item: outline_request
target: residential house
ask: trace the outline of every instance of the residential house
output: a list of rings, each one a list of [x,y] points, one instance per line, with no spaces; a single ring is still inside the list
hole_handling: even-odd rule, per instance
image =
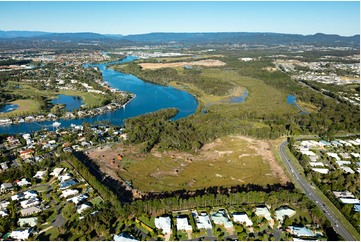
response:
[[[319,167],[319,166],[323,167],[325,165],[321,162],[309,162],[309,165],[313,167]]]
[[[38,195],[36,191],[34,190],[29,190],[24,192],[25,199],[33,198],[38,197]]]
[[[12,196],[11,197],[12,202],[13,201],[17,201],[25,199],[25,197],[24,193],[20,193],[16,194]]]
[[[291,217],[295,215],[296,213],[296,211],[286,206],[282,206],[284,207],[281,207],[275,210],[276,219],[281,223],[283,223],[284,217],[287,216],[290,218]]]
[[[86,194],[83,194],[67,199],[68,202],[72,202],[76,204],[76,205],[82,202],[88,198],[89,196]]]
[[[328,152],[327,153],[328,156],[336,159],[337,161],[341,159],[339,157],[336,153]]]
[[[33,229],[31,228],[27,228],[29,229],[21,230],[15,230],[10,233],[9,237],[14,239],[17,240],[27,240],[31,234]]]
[[[20,152],[20,157],[24,160],[28,159],[33,158],[33,156],[34,150],[32,149],[28,149],[26,150],[20,151],[19,154]]]
[[[20,210],[21,217],[22,216],[26,216],[37,213],[41,212],[42,210],[37,207],[29,207],[31,208],[27,208]]]
[[[0,210],[0,217],[5,217],[9,216],[8,210],[6,209],[2,209],[4,210]]]
[[[248,215],[244,212],[236,212],[232,214],[234,222],[238,222],[242,224],[245,223],[247,227],[248,226],[252,226],[253,224],[253,222],[249,219]]]
[[[351,159],[351,158],[350,154],[346,153],[339,153],[340,156],[344,159]]]
[[[324,174],[326,174],[330,171],[326,168],[313,168],[310,170],[312,170],[319,173]]]
[[[195,210],[193,211],[192,212],[193,216],[195,216],[196,224],[198,229],[212,229],[212,225],[209,217],[206,212],[201,212],[199,216]]]
[[[74,185],[78,184],[78,182],[74,179],[70,179],[72,180],[63,181],[65,182],[60,183],[60,189],[63,190],[68,188]]]
[[[24,227],[24,226],[28,227],[32,227],[36,226],[38,218],[36,217],[31,217],[29,218],[19,218],[18,223],[20,227]]]
[[[61,182],[63,182],[72,178],[73,177],[72,174],[68,173],[66,173],[66,174],[58,176],[58,180]]]
[[[32,177],[38,179],[43,180],[47,172],[46,170],[44,171],[37,171],[37,173]]]
[[[10,183],[2,183],[0,187],[0,190],[2,193],[7,192],[13,189],[13,185]]]
[[[30,183],[29,179],[25,178],[23,178],[19,181],[16,181],[17,185],[21,187],[22,186],[26,186],[31,185],[31,181]]]
[[[267,207],[265,206],[258,206],[260,207],[256,207],[256,209],[255,214],[260,217],[265,217],[267,221],[268,221],[272,220],[271,215]]]
[[[9,201],[0,201],[0,209],[4,209],[7,208],[10,203]]]
[[[113,240],[116,241],[139,241],[133,237],[133,236],[123,232],[118,235],[114,235]]]
[[[25,200],[20,202],[22,208],[28,208],[39,205],[40,204],[40,200],[38,198],[34,197],[32,198],[31,198],[27,200]]]
[[[79,191],[75,189],[68,189],[63,191],[62,192],[62,196],[65,198],[69,196],[75,195],[79,193]]]
[[[314,237],[315,235],[312,231],[305,227],[293,226],[289,226],[288,229],[291,234],[299,237]]]
[[[354,174],[355,173],[350,167],[346,166],[341,166],[340,168],[346,173]]]
[[[215,224],[219,225],[223,225],[225,228],[229,228],[233,227],[233,224],[231,220],[229,219],[227,214],[225,210],[220,210],[215,213],[213,213],[211,214],[211,218]]]
[[[4,171],[8,170],[9,168],[6,162],[2,162],[4,163],[0,163],[1,169]]]
[[[192,231],[192,227],[189,223],[188,218],[188,216],[184,215],[181,215],[177,216],[176,220],[176,224],[177,230],[179,230]]]
[[[54,171],[49,174],[56,177],[57,177],[61,174],[64,169],[65,168],[56,168],[53,170]]]
[[[166,234],[171,232],[171,218],[167,216],[156,217],[154,223],[155,223],[155,227],[162,230],[163,233]]]
[[[82,213],[86,210],[92,207],[90,206],[92,205],[84,203],[78,206],[77,207],[77,213],[81,214]]]

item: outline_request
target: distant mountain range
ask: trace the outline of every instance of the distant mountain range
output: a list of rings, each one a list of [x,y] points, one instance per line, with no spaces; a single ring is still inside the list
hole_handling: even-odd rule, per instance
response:
[[[308,45],[345,46],[360,47],[360,35],[356,35],[347,37],[336,35],[325,34],[319,33],[312,35],[286,34],[276,33],[262,33],[240,32],[201,33],[155,33],[131,35],[124,36],[117,34],[100,34],[88,32],[78,33],[55,33],[35,31],[0,31],[0,39],[3,41],[24,41],[28,40],[47,41],[93,42],[95,41],[116,44],[164,44],[168,43],[189,44],[247,44],[272,45],[297,45],[301,44]]]

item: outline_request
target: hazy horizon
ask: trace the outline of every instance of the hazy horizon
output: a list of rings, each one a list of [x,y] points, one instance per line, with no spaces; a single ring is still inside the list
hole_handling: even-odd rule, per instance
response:
[[[125,35],[155,33],[193,33],[240,32],[293,34],[312,35],[317,33],[334,34],[345,36],[351,36],[360,34],[360,1],[338,2],[298,2],[292,1],[270,2],[156,2],[135,2],[0,2],[0,29],[6,31],[37,31],[57,33],[69,33],[90,32],[102,34],[118,34]]]

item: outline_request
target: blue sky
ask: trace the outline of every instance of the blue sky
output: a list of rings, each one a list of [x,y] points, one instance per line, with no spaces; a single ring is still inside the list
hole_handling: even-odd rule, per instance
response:
[[[360,1],[344,2],[311,2],[307,1],[297,2],[214,2],[189,2],[184,2],[0,2],[0,30],[27,30],[55,32],[93,32],[107,34],[124,34],[122,35],[156,32],[265,32],[311,34],[319,33],[336,34],[348,36],[360,33]]]

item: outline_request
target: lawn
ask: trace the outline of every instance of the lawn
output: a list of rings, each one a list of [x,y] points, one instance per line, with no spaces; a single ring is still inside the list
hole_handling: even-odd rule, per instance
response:
[[[70,96],[80,96],[82,99],[86,107],[90,107],[100,106],[104,96],[100,94],[96,94],[74,90],[59,90],[59,92],[52,91],[46,90],[39,90],[33,87],[27,83],[13,83],[20,86],[20,88],[10,91],[15,94],[20,95],[27,98],[17,100],[9,103],[12,104],[16,104],[20,107],[12,112],[4,113],[0,114],[0,118],[14,117],[24,115],[36,114],[41,112],[40,107],[40,103],[32,98],[35,96],[43,96],[48,98],[49,100],[57,98],[57,95],[62,94]]]
[[[126,169],[118,172],[122,179],[132,181],[134,187],[145,192],[155,191],[159,192],[164,191],[170,191],[182,189],[193,190],[211,186],[229,186],[252,183],[262,185],[280,183],[280,175],[274,172],[274,163],[270,162],[272,154],[266,152],[262,152],[259,146],[260,142],[268,142],[250,139],[244,139],[237,136],[228,136],[204,146],[198,154],[192,154],[184,152],[163,152],[165,153],[154,152],[147,154],[145,158],[136,157],[129,154],[121,165]],[[261,143],[263,148],[265,143]]]
[[[59,93],[57,94],[62,94],[72,96],[80,96],[87,108],[88,107],[100,106],[101,102],[103,98],[103,95],[99,94],[95,94],[91,93],[78,91],[72,90],[59,90]]]
[[[16,100],[12,102],[9,103],[18,105],[18,109],[15,110],[7,113],[4,113],[0,114],[0,118],[14,117],[18,116],[32,114],[41,112],[40,111],[40,103],[33,99],[23,99],[19,100]]]

